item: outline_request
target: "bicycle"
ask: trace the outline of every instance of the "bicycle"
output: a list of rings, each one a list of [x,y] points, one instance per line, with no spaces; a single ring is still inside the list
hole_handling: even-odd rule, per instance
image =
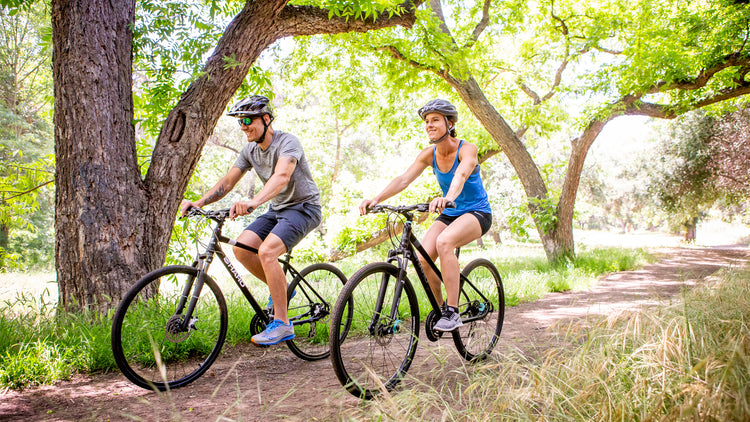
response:
[[[207,211],[191,207],[187,217],[201,216],[214,222],[210,239],[202,253],[200,247],[193,265],[169,265],[151,272],[143,277],[125,294],[114,315],[111,336],[111,344],[116,364],[124,375],[141,388],[163,390],[185,386],[203,375],[217,358],[226,338],[228,323],[228,313],[225,299],[217,283],[207,272],[216,254],[255,313],[250,322],[251,335],[262,332],[272,319],[271,310],[262,308],[221,248],[220,242],[258,253],[257,249],[237,242],[222,235],[222,229],[230,210]],[[288,312],[295,331],[295,338],[285,343],[296,356],[309,361],[323,359],[329,356],[328,346],[330,314],[340,287],[348,281],[342,271],[329,263],[316,263],[297,271],[291,264],[291,249],[280,260],[286,277],[293,277],[287,288]]]
[[[444,333],[433,329],[442,313],[429,285],[423,268],[416,254],[420,253],[435,273],[442,279],[441,273],[413,233],[414,211],[428,212],[429,204],[424,203],[408,206],[375,205],[370,209],[371,213],[388,212],[387,225],[390,231],[398,218],[403,225],[400,242],[394,241],[386,262],[369,263],[353,274],[339,295],[333,311],[329,341],[334,372],[341,383],[352,395],[369,400],[383,389],[390,391],[396,387],[409,369],[416,352],[419,336],[420,312],[415,289],[407,276],[408,263],[412,263],[432,309],[425,319],[425,335],[431,341],[437,341]],[[457,351],[467,360],[473,362],[485,359],[493,350],[502,329],[505,307],[504,290],[499,273],[490,261],[481,258],[471,261],[460,274],[459,311],[463,326],[451,332]]]

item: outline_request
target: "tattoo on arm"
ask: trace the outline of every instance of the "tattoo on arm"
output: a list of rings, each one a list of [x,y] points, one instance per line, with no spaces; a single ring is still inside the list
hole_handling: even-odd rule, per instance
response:
[[[227,193],[224,187],[223,186],[219,186],[212,192],[207,197],[205,201],[208,205],[208,203],[212,203],[224,197]]]

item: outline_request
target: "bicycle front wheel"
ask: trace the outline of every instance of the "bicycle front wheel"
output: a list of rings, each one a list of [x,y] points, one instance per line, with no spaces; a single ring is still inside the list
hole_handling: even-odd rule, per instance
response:
[[[335,305],[330,334],[331,357],[335,373],[340,381],[351,394],[368,400],[384,388],[390,391],[399,383],[409,368],[416,352],[419,326],[419,310],[416,295],[408,279],[398,280],[398,268],[388,263],[381,262],[366,265],[352,276],[342,290]],[[394,300],[394,295],[399,284],[403,287],[400,297]],[[347,324],[347,309],[351,309],[351,323]]]
[[[459,311],[463,326],[452,332],[454,343],[459,353],[468,361],[476,361],[484,359],[491,353],[497,342],[502,329],[505,306],[504,291],[501,278],[495,266],[489,261],[485,259],[476,259],[468,264],[462,272],[459,299]]]
[[[290,284],[287,292],[291,297],[288,304],[288,313],[290,321],[294,325],[295,338],[285,342],[294,354],[302,359],[310,361],[322,359],[329,356],[329,342],[330,316],[340,290],[347,280],[343,272],[333,265],[326,263],[317,263],[302,269],[299,274]]]
[[[227,309],[224,297],[216,283],[207,275],[195,308],[185,327],[184,323],[187,304],[179,308],[181,295],[186,291],[189,301],[194,292],[198,270],[188,266],[168,266],[152,272],[143,277],[126,293],[118,307],[113,319],[111,342],[115,361],[124,375],[135,384],[146,389],[163,390],[185,386],[199,377],[208,369],[218,356],[225,340],[228,322]]]

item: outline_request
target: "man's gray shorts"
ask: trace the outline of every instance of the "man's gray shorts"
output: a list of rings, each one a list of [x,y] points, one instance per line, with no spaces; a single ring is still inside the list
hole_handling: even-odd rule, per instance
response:
[[[298,244],[305,236],[319,225],[321,221],[322,215],[320,206],[311,204],[304,203],[287,207],[280,210],[275,210],[271,209],[257,218],[245,228],[255,233],[264,241],[271,232],[282,240],[288,251]]]

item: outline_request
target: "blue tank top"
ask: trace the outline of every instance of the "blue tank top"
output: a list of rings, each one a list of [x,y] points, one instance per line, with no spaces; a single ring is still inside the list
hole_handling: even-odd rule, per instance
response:
[[[486,191],[484,188],[480,173],[480,167],[478,163],[467,179],[460,194],[455,200],[456,208],[448,208],[443,211],[446,216],[456,217],[471,211],[478,211],[491,214],[491,210]],[[433,149],[433,159],[432,164],[433,170],[444,196],[446,195],[454,176],[459,163],[459,153],[464,141],[461,140],[457,151],[453,165],[449,171],[444,173],[438,169],[435,156],[435,146]]]

